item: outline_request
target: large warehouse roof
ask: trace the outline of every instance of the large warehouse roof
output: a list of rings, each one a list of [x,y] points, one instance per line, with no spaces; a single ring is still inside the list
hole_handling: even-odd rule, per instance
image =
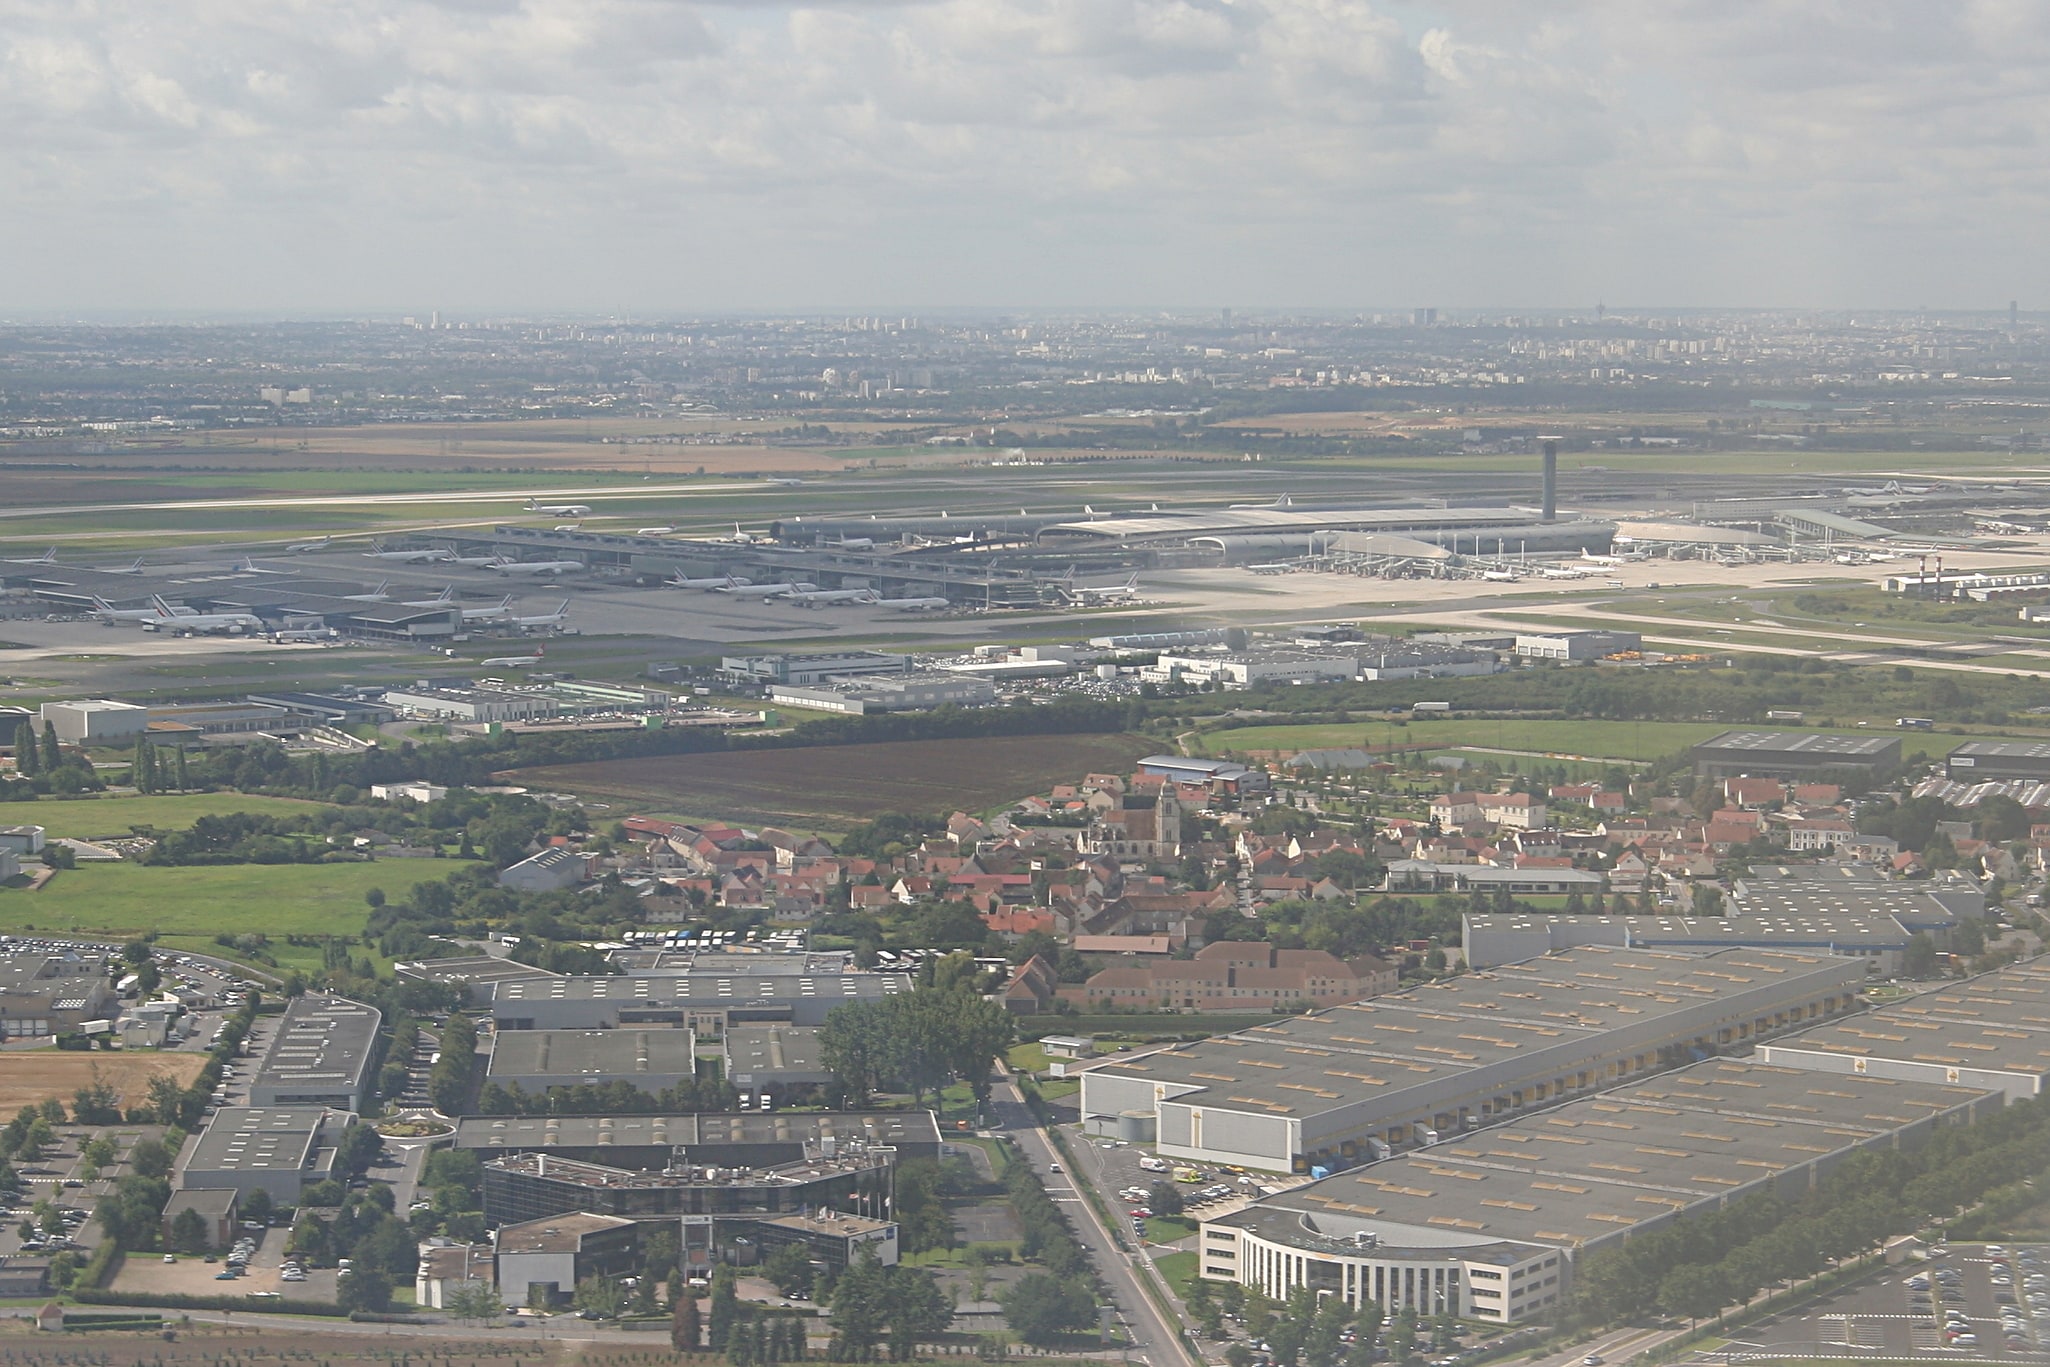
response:
[[[690,1076],[695,1072],[695,1032],[679,1029],[513,1030],[496,1032],[488,1073],[495,1081],[538,1076],[584,1076],[595,1080],[612,1078]]]
[[[2050,965],[2038,960],[1966,980],[1854,1018],[1823,1025],[1765,1046],[1767,1057],[1819,1056],[1839,1058],[1853,1071],[1863,1071],[1877,1064],[1897,1064],[1948,1077],[1953,1070],[2012,1074],[2028,1084],[2021,1090],[2034,1093],[2050,1076]]]
[[[1502,507],[1334,509],[1302,509],[1287,507],[1214,509],[1129,516],[1115,516],[1054,524],[1038,532],[1040,539],[1088,538],[1124,542],[1188,538],[1201,535],[1268,532],[1359,531],[1397,533],[1420,530],[1539,526],[1539,515],[1532,510]]]
[[[925,1145],[938,1143],[937,1121],[930,1112],[835,1112],[713,1113],[666,1116],[465,1117],[457,1122],[456,1148],[516,1151],[546,1148],[714,1146],[799,1143],[831,1138],[886,1145]]]
[[[1276,1238],[1274,1213],[1373,1228],[1408,1228],[1441,1231],[1478,1243],[1510,1241],[1571,1247],[1591,1243],[1698,1205],[1721,1202],[1735,1192],[1957,1109],[2000,1104],[1982,1089],[1831,1075],[1733,1060],[1712,1060],[1285,1192],[1212,1224],[1256,1227]]]

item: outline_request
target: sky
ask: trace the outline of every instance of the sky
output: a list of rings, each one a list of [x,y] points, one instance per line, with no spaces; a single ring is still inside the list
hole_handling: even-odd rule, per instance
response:
[[[0,313],[180,310],[293,314],[770,311],[834,308],[1463,308],[1634,307],[2050,308],[2050,3],[2009,0],[840,0],[0,0]]]

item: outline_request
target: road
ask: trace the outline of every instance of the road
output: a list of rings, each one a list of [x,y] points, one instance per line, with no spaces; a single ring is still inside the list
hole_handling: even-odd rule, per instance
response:
[[[1012,1139],[1056,1203],[1069,1215],[1077,1238],[1097,1266],[1133,1342],[1133,1357],[1151,1367],[1190,1367],[1191,1359],[1174,1329],[1137,1280],[1153,1273],[1136,1269],[1130,1256],[1120,1251],[1107,1228],[1067,1173],[1053,1171],[1059,1156],[1014,1083],[1007,1078],[998,1081],[991,1092],[998,1128]]]

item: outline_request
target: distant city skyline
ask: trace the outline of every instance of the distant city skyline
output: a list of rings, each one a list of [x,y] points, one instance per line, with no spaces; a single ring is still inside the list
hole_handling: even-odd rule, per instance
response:
[[[872,309],[1582,310],[1734,307],[1994,313],[2050,307],[2038,227],[2050,205],[2050,7],[2021,0],[1693,3],[1328,0],[726,0],[360,0],[306,9],[16,0],[1,47],[0,316],[571,314],[590,317]]]

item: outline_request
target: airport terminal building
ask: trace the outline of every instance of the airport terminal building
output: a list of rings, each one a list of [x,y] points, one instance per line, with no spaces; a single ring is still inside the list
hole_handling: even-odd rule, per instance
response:
[[[1081,1118],[1091,1132],[1156,1143],[1161,1156],[1286,1173],[1348,1167],[1668,1067],[1674,1060],[1742,1045],[1851,1010],[1867,970],[1860,959],[1742,949],[1690,955],[1643,949],[1587,946],[1200,1042],[1107,1061],[1082,1073]]]

